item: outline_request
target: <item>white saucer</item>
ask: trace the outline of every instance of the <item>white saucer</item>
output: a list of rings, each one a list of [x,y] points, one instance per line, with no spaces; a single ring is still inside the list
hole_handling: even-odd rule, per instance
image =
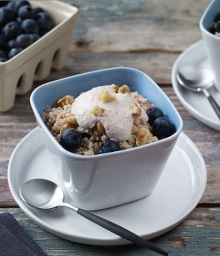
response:
[[[180,101],[187,111],[200,121],[210,127],[220,131],[220,121],[211,106],[207,98],[201,93],[192,92],[180,86],[177,81],[176,76],[178,70],[181,66],[190,65],[198,65],[210,69],[210,65],[207,58],[203,42],[199,41],[191,46],[182,53],[175,62],[173,66],[172,73],[172,84],[175,92]],[[209,91],[220,105],[220,93],[214,88]]]
[[[156,188],[150,196],[132,203],[105,210],[97,211],[96,213],[110,220],[119,224],[145,238],[150,239],[160,235],[170,230],[180,223],[196,206],[204,193],[207,177],[206,167],[203,158],[195,144],[182,132],[179,138]],[[47,148],[47,139],[39,128],[35,128],[32,132],[27,135],[17,146],[14,151],[9,162],[8,175],[9,186],[12,194],[15,200],[25,214],[44,229],[56,235],[69,240],[81,243],[96,245],[119,245],[128,244],[129,242],[107,231],[65,208],[59,208],[53,211],[44,211],[35,209],[26,205],[21,199],[19,195],[19,189],[23,182],[29,179],[36,178],[45,178],[53,180],[62,186],[59,180],[56,172],[58,167],[54,164],[52,155]]]

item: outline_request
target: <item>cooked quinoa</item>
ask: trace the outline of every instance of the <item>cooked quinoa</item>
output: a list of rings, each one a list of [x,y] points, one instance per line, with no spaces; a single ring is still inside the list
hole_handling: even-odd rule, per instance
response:
[[[97,154],[99,149],[101,145],[104,141],[109,140],[108,136],[105,134],[105,130],[101,123],[97,123],[92,129],[84,129],[80,128],[74,115],[71,111],[74,100],[72,96],[67,95],[64,98],[57,100],[53,107],[47,106],[42,114],[43,119],[46,125],[54,137],[60,142],[60,137],[63,131],[68,128],[75,128],[81,132],[83,136],[82,145],[77,149],[73,153],[84,155],[92,155]],[[131,136],[128,140],[119,142],[120,148],[121,150],[139,146],[145,144],[153,142],[159,139],[151,134],[151,127],[149,123],[144,120],[136,115],[133,115],[133,127]],[[153,107],[153,104],[151,104],[141,95],[137,92],[131,92],[131,94],[145,111],[148,109]]]

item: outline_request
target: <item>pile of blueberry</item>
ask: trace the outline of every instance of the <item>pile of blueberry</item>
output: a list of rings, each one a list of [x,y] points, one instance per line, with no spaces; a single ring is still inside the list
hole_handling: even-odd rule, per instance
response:
[[[53,19],[47,12],[40,7],[32,7],[28,1],[20,0],[13,0],[9,1],[0,1],[0,62],[4,62],[12,58],[26,48],[43,36],[55,26]]]
[[[149,118],[148,122],[149,122],[152,128],[152,134],[158,138],[158,139],[162,139],[171,136],[176,130],[174,125],[170,120],[169,118],[165,117],[163,113],[159,108],[153,107],[149,109],[146,112]],[[74,128],[69,128],[64,131],[61,135],[60,139],[60,143],[63,147],[64,148],[69,151],[73,151],[80,147],[82,143],[83,136],[87,135],[83,134],[76,129]],[[108,153],[121,150],[118,141],[109,140],[104,142],[103,142],[99,149],[98,155],[99,154]]]
[[[214,21],[211,25],[210,30],[211,33],[216,34],[220,33],[220,13],[218,13],[214,19]]]
[[[152,134],[158,138],[158,139],[162,139],[171,136],[176,130],[174,124],[171,122],[169,118],[165,117],[163,112],[158,108],[154,107],[151,108],[146,111],[146,112],[149,118],[148,122],[149,122],[152,128]]]

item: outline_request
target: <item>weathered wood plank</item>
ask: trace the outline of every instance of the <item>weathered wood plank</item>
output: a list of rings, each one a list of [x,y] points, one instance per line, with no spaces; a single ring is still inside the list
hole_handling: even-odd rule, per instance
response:
[[[77,74],[99,69],[115,67],[122,66],[135,68],[140,70],[144,72],[150,76],[155,82],[161,85],[171,85],[171,72],[173,65],[179,54],[156,53],[77,53],[71,52],[68,61],[67,66],[60,75],[70,75],[69,68],[71,68],[72,74]],[[52,75],[59,77],[57,72]]]
[[[142,52],[151,51],[174,52],[180,52],[193,43],[201,39],[199,27],[199,21],[206,7],[210,1],[206,0],[191,1],[187,0],[178,2],[171,0],[164,1],[160,0],[144,1],[146,0],[131,1],[127,0],[123,1],[106,1],[97,0],[89,3],[85,0],[65,0],[65,2],[74,4],[80,7],[80,16],[74,32],[75,44],[72,49],[78,51],[97,52]]]
[[[169,251],[170,255],[179,255],[206,256],[220,253],[219,241],[220,219],[220,213],[219,209],[220,203],[220,138],[218,132],[204,125],[191,116],[182,106],[171,87],[171,70],[176,59],[188,46],[201,39],[199,27],[199,20],[210,0],[184,1],[164,0],[153,0],[149,1],[143,0],[134,1],[128,0],[119,1],[115,0],[95,0],[91,1],[83,0],[62,0],[62,1],[80,6],[80,15],[74,30],[69,57],[63,71],[52,71],[48,78],[35,84],[30,92],[23,96],[17,96],[14,108],[7,112],[0,114],[0,212],[10,211],[24,228],[48,255],[61,255],[66,256],[71,255],[150,255],[156,255],[147,250],[131,245],[115,247],[105,247],[82,245],[66,241],[46,232],[35,224],[18,209],[8,187],[7,174],[8,163],[12,152],[19,141],[37,125],[29,103],[30,93],[35,87],[46,82],[72,75],[94,70],[118,66],[126,66],[136,68],[146,73],[159,84],[172,101],[180,113],[184,121],[184,126],[183,130],[196,144],[204,157],[208,172],[208,178],[206,190],[197,208],[178,227],[164,235],[152,241]]]
[[[169,255],[205,256],[209,255],[218,254],[220,250],[219,243],[220,217],[220,213],[219,209],[211,208],[196,208],[181,224],[171,231],[151,241],[169,252]],[[64,256],[81,255],[119,255],[123,256],[144,255],[152,256],[156,254],[144,248],[139,248],[135,245],[131,245],[108,247],[84,245],[71,242],[57,237],[50,233],[46,232],[24,215],[20,209],[0,209],[0,213],[7,211],[11,213],[17,219],[19,223],[48,255],[60,255]]]

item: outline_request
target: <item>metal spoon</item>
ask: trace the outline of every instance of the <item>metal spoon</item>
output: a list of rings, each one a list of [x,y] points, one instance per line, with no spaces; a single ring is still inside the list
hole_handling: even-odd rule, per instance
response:
[[[214,96],[210,95],[207,89],[213,86],[213,76],[211,72],[208,69],[196,66],[183,66],[185,67],[181,67],[177,73],[177,80],[179,84],[189,90],[196,92],[203,92],[209,101],[211,105],[220,120],[220,107],[213,97]]]
[[[145,247],[149,249],[162,255],[168,255],[168,252],[161,249],[148,241],[126,229],[108,220],[101,217],[90,212],[76,207],[64,202],[64,194],[61,188],[56,184],[51,181],[43,179],[32,179],[23,184],[20,188],[19,192],[22,199],[29,205],[36,208],[46,210],[50,210],[54,209],[58,207],[66,207],[72,210],[76,213],[80,215],[113,233],[118,235],[140,246]]]

